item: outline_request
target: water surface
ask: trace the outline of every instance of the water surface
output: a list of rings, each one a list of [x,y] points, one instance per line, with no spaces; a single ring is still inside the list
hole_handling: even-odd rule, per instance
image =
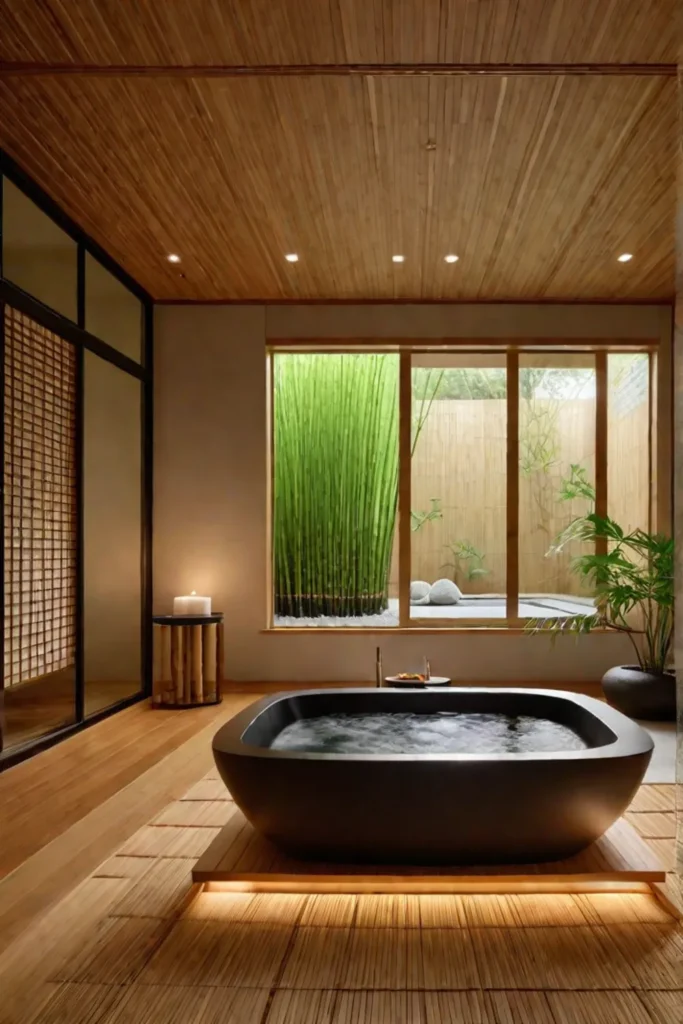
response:
[[[496,713],[474,713],[440,712],[427,714],[401,713],[333,714],[299,720],[284,728],[271,743],[271,749],[305,752],[349,754],[397,754],[456,753],[489,754],[577,751],[587,748],[588,744],[569,727],[549,720],[525,715],[513,716]]]

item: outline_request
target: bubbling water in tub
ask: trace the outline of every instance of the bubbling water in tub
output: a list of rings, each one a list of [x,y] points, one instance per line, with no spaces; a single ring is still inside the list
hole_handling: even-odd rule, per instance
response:
[[[508,715],[497,713],[474,713],[440,712],[426,714],[404,713],[333,714],[301,719],[285,727],[271,743],[271,749],[312,753],[365,754],[508,754],[576,751],[586,749],[588,744],[568,726],[550,720],[524,715]]]

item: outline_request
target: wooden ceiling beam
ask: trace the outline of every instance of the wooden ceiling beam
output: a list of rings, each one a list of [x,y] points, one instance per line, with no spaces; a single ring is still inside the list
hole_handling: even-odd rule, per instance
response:
[[[78,76],[116,78],[214,78],[340,76],[428,76],[475,77],[619,76],[640,77],[677,77],[677,64],[659,63],[630,64],[618,63],[564,63],[560,64],[480,63],[401,63],[365,64],[355,63],[333,64],[183,65],[176,64],[158,65],[50,63],[45,62],[0,62],[0,77],[49,76]]]

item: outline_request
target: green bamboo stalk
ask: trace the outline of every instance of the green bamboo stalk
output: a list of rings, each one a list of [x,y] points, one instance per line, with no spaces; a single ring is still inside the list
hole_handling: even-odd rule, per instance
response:
[[[398,472],[398,358],[393,355],[306,355],[280,354],[275,357],[274,463],[274,533],[275,613],[299,617],[311,615],[360,615],[385,609],[397,502]]]

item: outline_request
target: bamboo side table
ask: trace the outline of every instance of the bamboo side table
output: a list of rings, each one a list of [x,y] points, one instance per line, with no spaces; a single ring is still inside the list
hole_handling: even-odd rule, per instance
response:
[[[215,613],[210,615],[166,615],[153,617],[154,631],[154,667],[152,705],[167,708],[187,708],[221,703],[221,687],[223,672],[224,630],[223,613]]]

